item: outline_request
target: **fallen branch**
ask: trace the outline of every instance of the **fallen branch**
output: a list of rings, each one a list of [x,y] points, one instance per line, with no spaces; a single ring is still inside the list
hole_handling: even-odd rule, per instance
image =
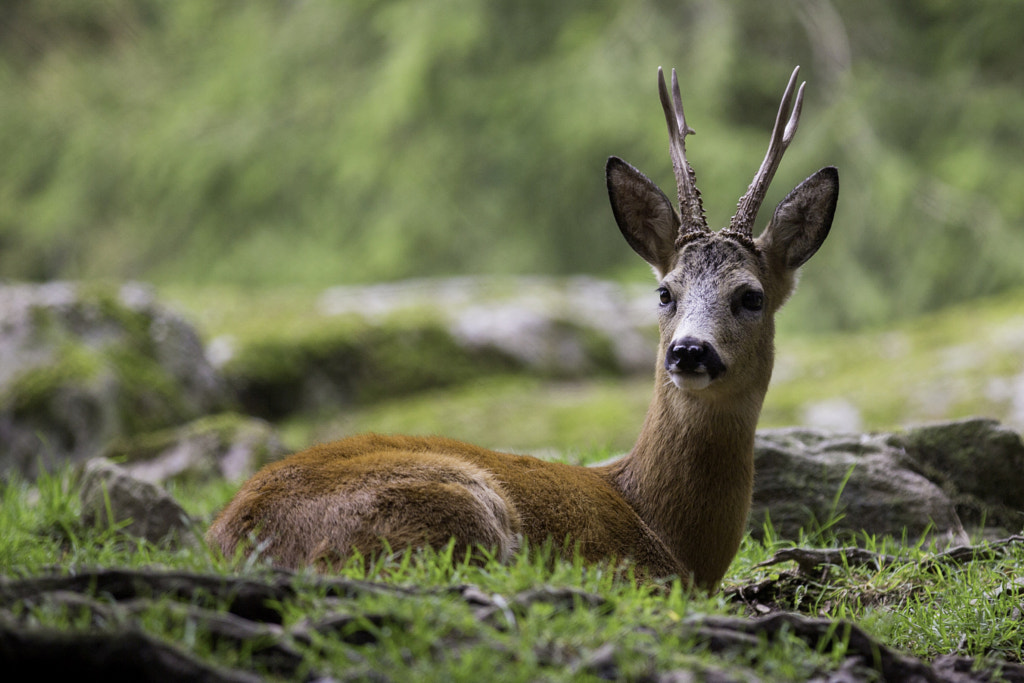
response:
[[[792,561],[796,562],[800,571],[805,574],[811,574],[821,567],[830,566],[844,566],[848,567],[873,566],[877,568],[898,563],[904,564],[918,562],[918,560],[898,557],[854,547],[817,549],[807,548],[786,548],[778,551],[769,559],[756,565],[756,569]],[[926,569],[940,565],[961,564],[973,561],[994,559],[1006,552],[1009,547],[1024,542],[1024,536],[1016,535],[1008,538],[972,546],[958,546],[920,562],[921,569]]]
[[[1024,544],[1024,535],[1015,535],[1006,538],[973,546],[958,546],[936,555],[922,562],[921,569],[928,569],[939,565],[958,564],[964,564],[974,561],[991,560],[1005,554],[1010,547],[1019,544]]]
[[[158,609],[166,622],[176,621],[200,624],[215,648],[222,647],[238,649],[245,647],[250,650],[252,659],[260,668],[275,674],[290,677],[301,667],[303,655],[288,644],[283,637],[285,633],[280,626],[251,620],[226,612],[209,610],[195,605],[166,601],[159,602],[143,598],[114,602],[105,601],[83,594],[62,590],[38,595],[21,602],[23,607],[39,609],[56,609],[65,608],[75,614],[88,614],[90,628],[102,629],[109,637],[117,637],[117,632],[141,632],[143,628],[140,617]],[[8,612],[7,621],[14,624],[17,620]]]
[[[321,588],[330,597],[352,597],[373,593],[412,595],[418,591],[397,586],[339,578],[324,579],[303,576],[283,571],[268,572],[266,579],[148,570],[118,569],[90,569],[70,574],[11,579],[0,576],[0,603],[9,604],[43,594],[64,591],[106,597],[114,601],[158,598],[162,597],[189,602],[208,600],[226,603],[228,612],[243,618],[263,623],[281,624],[281,616],[275,605],[294,599],[296,595],[296,583],[307,581]]]
[[[771,641],[789,633],[820,652],[831,652],[837,648],[848,662],[853,658],[855,667],[876,671],[884,680],[918,680],[939,683],[957,683],[965,681],[988,681],[994,678],[992,671],[975,671],[977,661],[972,658],[944,656],[929,664],[919,659],[903,654],[879,642],[857,625],[848,621],[811,618],[792,613],[778,613],[755,619],[710,616],[684,623],[698,640],[706,643],[712,651],[717,651],[745,647],[761,638]],[[1024,666],[1010,663],[999,663],[1000,680],[1015,683],[1024,682]]]
[[[863,566],[872,565],[879,568],[901,561],[894,556],[877,553],[855,547],[832,549],[816,549],[795,547],[779,550],[769,559],[756,565],[756,569],[792,561],[796,562],[801,572],[805,574],[812,574],[817,569],[824,566]]]
[[[0,621],[0,657],[5,680],[103,680],[107,683],[166,680],[185,680],[206,683],[257,683],[263,679],[255,674],[212,666],[173,646],[141,632],[132,630],[96,633],[59,631],[52,629],[30,629]]]
[[[170,618],[197,624],[215,647],[247,652],[253,668],[288,679],[322,677],[305,663],[302,648],[313,646],[321,639],[336,639],[354,647],[374,647],[385,632],[411,628],[406,618],[390,613],[361,614],[349,612],[343,598],[370,593],[394,594],[413,599],[447,595],[465,602],[481,622],[501,631],[516,630],[518,619],[537,603],[550,603],[561,609],[609,610],[605,598],[572,588],[540,588],[523,591],[509,598],[466,586],[438,589],[405,588],[372,583],[270,572],[264,579],[215,576],[145,570],[99,570],[72,575],[0,580],[0,597],[5,605],[19,604],[20,608],[0,612],[0,655],[6,677],[12,672],[35,677],[103,677],[106,681],[172,679],[233,683],[261,680],[251,673],[212,666],[201,659],[142,631],[142,617],[160,609]],[[813,618],[785,612],[753,619],[711,616],[682,621],[683,633],[713,652],[754,650],[763,640],[774,641],[794,636],[818,652],[836,652],[842,661],[838,675],[841,680],[879,676],[886,680],[918,680],[939,683],[992,680],[996,675],[1012,683],[1024,683],[1024,665],[984,661],[979,671],[975,659],[945,656],[930,664],[881,644],[852,622]],[[280,606],[298,598],[296,585],[305,582],[317,587],[339,606],[338,611],[282,628]],[[33,608],[64,607],[89,615],[93,630],[60,631],[30,627]],[[615,648],[610,646],[574,662],[573,667],[609,675],[617,674]],[[475,644],[486,638],[486,632],[453,634],[457,642]],[[197,602],[211,597],[232,607],[230,612],[199,606]]]

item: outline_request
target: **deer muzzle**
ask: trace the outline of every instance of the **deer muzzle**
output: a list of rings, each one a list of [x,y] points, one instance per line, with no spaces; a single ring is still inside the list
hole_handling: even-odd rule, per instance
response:
[[[673,341],[666,352],[665,367],[674,383],[681,388],[688,386],[692,388],[702,388],[717,378],[726,371],[726,366],[712,344],[694,337],[685,337]]]

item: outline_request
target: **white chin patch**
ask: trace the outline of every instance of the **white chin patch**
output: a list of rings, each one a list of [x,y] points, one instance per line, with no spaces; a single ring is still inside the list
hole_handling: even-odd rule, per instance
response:
[[[673,373],[670,373],[671,380],[678,388],[689,391],[699,391],[704,389],[711,383],[711,379],[708,373],[704,372],[698,373]]]

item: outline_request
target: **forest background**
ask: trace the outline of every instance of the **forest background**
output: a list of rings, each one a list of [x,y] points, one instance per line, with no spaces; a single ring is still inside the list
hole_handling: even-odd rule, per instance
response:
[[[808,84],[800,130],[765,202],[771,207],[802,178],[825,164],[840,167],[842,190],[833,235],[805,272],[806,285],[787,310],[788,323],[811,331],[870,327],[1024,286],[1024,42],[1024,4],[1014,0],[806,0],[774,1],[392,0],[294,1],[20,0],[0,5],[0,272],[6,280],[105,279],[245,287],[322,286],[457,274],[584,273],[628,281],[649,281],[649,270],[622,242],[607,203],[602,166],[609,155],[623,156],[674,194],[663,119],[656,93],[656,67],[678,68],[687,120],[697,132],[688,148],[712,226],[725,225],[764,153],[780,95],[795,64]]]

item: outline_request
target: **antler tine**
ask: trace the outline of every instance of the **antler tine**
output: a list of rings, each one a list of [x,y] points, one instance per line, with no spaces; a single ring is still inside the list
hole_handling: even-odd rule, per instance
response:
[[[796,95],[796,100],[788,120],[783,127],[783,118],[789,109],[800,67],[796,66],[792,74],[782,99],[773,130],[769,147],[761,166],[743,197],[739,200],[736,214],[731,218],[730,229],[751,236],[754,221],[783,155],[796,131],[802,107],[805,83],[801,83]]]
[[[695,175],[685,157],[685,136],[695,132],[686,125],[676,71],[672,69],[672,94],[671,99],[666,84],[663,71],[659,66],[659,93],[669,131],[670,152],[677,184],[680,212],[682,223],[679,232],[684,233],[693,230],[708,231],[700,193],[696,186]]]

